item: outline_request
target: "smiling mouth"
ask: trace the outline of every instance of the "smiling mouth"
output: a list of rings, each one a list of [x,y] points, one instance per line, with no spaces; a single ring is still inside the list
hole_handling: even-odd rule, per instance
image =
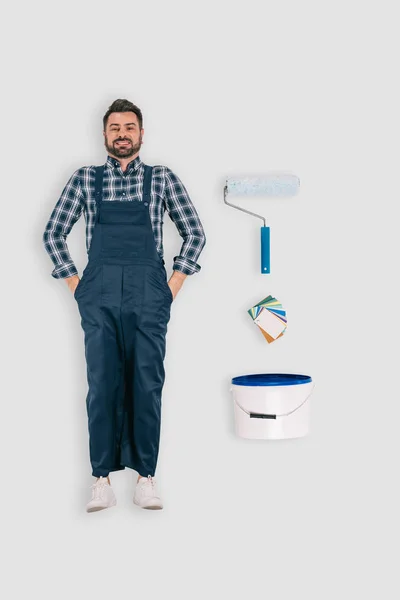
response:
[[[125,146],[130,144],[132,142],[128,141],[117,141],[116,144],[121,146]]]

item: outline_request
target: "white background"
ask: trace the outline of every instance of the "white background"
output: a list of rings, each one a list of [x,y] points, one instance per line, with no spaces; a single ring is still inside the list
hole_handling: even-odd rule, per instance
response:
[[[397,505],[399,404],[398,365],[398,207],[399,92],[397,87],[399,46],[395,2],[310,1],[172,2],[23,2],[7,11],[2,42],[4,68],[2,100],[2,273],[3,277],[2,362],[2,540],[7,549],[6,586],[8,599],[39,593],[42,598],[235,598],[309,599],[396,598],[394,535],[398,529]],[[136,474],[128,469],[111,476],[119,502],[114,509],[89,515],[84,512],[92,481],[88,453],[85,398],[87,390],[83,338],[77,304],[64,282],[51,277],[52,264],[41,243],[45,224],[67,180],[77,167],[105,162],[101,118],[115,98],[128,98],[143,110],[145,131],[141,157],[147,164],[166,164],[182,179],[198,211],[207,236],[199,273],[188,279],[174,303],[168,332],[161,446],[157,477],[166,508],[157,512],[140,510],[131,503]],[[232,376],[269,371],[307,373],[317,382],[312,399],[312,434],[305,439],[278,442],[240,440],[235,435],[229,387]],[[259,264],[259,221],[222,203],[225,176],[261,173],[271,170],[290,170],[301,178],[301,191],[295,199],[245,201],[249,209],[267,215],[272,237],[272,275],[261,275]],[[281,300],[288,312],[288,330],[283,338],[268,346],[246,311],[269,292]],[[80,273],[86,264],[83,216],[67,239]],[[167,217],[163,236],[168,276],[182,240]]]

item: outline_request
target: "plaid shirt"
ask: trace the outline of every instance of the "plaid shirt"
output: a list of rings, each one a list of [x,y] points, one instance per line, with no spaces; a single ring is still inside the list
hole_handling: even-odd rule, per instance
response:
[[[204,231],[198,215],[182,182],[168,167],[158,165],[153,167],[151,198],[149,209],[152,226],[158,253],[163,259],[162,234],[163,213],[167,210],[180,235],[184,239],[179,255],[174,257],[173,269],[189,275],[199,271],[201,267],[196,262],[206,242]],[[59,199],[51,214],[43,235],[44,246],[54,264],[54,268],[51,275],[56,278],[64,278],[77,274],[77,270],[70,256],[66,239],[72,228],[83,212],[86,220],[86,247],[89,252],[96,216],[96,202],[94,197],[95,173],[95,166],[85,166],[75,171],[65,186]],[[139,156],[130,162],[125,172],[123,172],[119,161],[108,155],[104,170],[103,201],[123,200],[142,201],[142,193],[144,173],[144,165]]]

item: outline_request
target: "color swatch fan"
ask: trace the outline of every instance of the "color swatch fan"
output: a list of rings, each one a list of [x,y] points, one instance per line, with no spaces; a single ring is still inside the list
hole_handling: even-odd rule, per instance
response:
[[[268,296],[250,309],[248,311],[254,322],[260,329],[268,343],[271,343],[283,335],[287,326],[286,312],[279,301],[271,296]]]

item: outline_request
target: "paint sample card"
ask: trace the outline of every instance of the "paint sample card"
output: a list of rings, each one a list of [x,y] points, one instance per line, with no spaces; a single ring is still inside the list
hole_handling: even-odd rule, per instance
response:
[[[279,319],[279,317],[268,310],[263,308],[256,319],[254,319],[254,323],[256,324],[273,338],[275,339],[281,334],[283,329],[285,329],[286,325],[284,322]]]
[[[267,296],[248,311],[254,322],[260,329],[265,339],[270,343],[274,341],[283,335],[287,326],[286,312],[283,308],[281,303],[275,298],[271,296]]]

